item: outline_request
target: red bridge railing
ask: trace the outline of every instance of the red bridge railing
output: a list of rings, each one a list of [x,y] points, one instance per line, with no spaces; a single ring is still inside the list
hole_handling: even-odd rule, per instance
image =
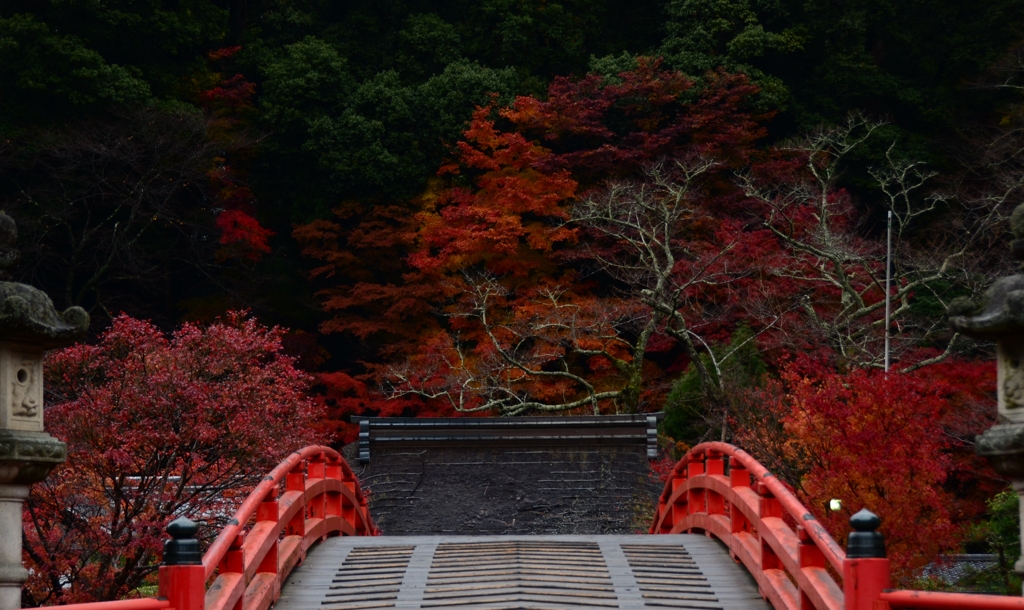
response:
[[[882,556],[850,557],[795,496],[763,466],[743,450],[725,443],[711,442],[696,446],[676,464],[659,499],[658,508],[649,533],[664,534],[699,531],[720,539],[728,548],[731,556],[743,564],[756,580],[761,594],[777,610],[888,610],[892,608],[951,609],[970,608],[982,610],[1024,609],[1024,598],[988,595],[900,590],[890,590],[889,560]]]
[[[279,598],[282,584],[290,573],[304,558],[312,545],[333,535],[380,535],[369,515],[366,500],[351,469],[337,451],[325,446],[310,446],[291,454],[266,476],[245,500],[203,556],[199,558],[194,524],[177,522],[168,528],[176,539],[166,543],[164,562],[159,569],[159,597],[118,601],[68,605],[63,608],[75,610],[243,610],[266,610]]]
[[[798,609],[841,610],[845,607],[843,590],[829,572],[828,566],[842,574],[845,552],[793,494],[746,452],[731,445],[716,442],[698,445],[677,463],[661,495],[651,533],[669,534],[697,530],[709,533],[725,543],[733,557],[739,560],[756,579],[761,594],[777,609]]]
[[[312,446],[293,453],[269,474],[242,504],[232,519],[203,556],[204,581],[218,574],[205,595],[205,609],[210,610],[264,610],[279,598],[281,585],[295,566],[304,559],[310,546],[331,534],[358,535],[379,535],[368,513],[366,501],[350,468],[338,452],[327,447]],[[243,526],[255,517],[254,525],[247,532]],[[282,479],[286,485],[283,494],[277,495]]]

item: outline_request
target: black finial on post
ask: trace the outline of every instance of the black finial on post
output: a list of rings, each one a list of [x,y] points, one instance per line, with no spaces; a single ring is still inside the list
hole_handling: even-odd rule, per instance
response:
[[[189,565],[202,565],[202,555],[200,550],[199,541],[195,538],[198,531],[198,524],[185,517],[179,517],[168,525],[166,531],[172,538],[164,542],[164,552],[162,565],[168,566]]]
[[[851,559],[870,558],[886,558],[884,539],[881,533],[876,531],[881,524],[881,520],[877,515],[866,509],[862,509],[851,517],[849,522],[854,531],[849,534],[847,545],[847,558]]]

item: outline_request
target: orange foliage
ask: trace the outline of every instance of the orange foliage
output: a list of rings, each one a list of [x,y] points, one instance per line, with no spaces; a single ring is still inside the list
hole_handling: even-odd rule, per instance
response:
[[[426,273],[435,274],[462,270],[482,263],[488,271],[498,274],[508,273],[521,276],[539,264],[538,253],[550,252],[556,244],[572,239],[574,232],[559,225],[568,218],[562,204],[576,193],[576,183],[565,169],[545,173],[538,168],[552,153],[516,132],[498,132],[490,115],[494,108],[487,107],[476,110],[465,141],[459,143],[460,156],[465,169],[447,168],[450,174],[470,170],[474,177],[474,189],[455,187],[443,192],[436,202],[415,217],[418,229],[417,250],[408,257],[410,265]]]
[[[366,363],[365,380],[383,381],[393,370],[382,361],[405,358],[403,376],[437,399],[425,399],[420,409],[465,410],[496,401],[572,402],[626,383],[642,387],[636,373],[660,375],[659,368],[646,360],[635,367],[629,339],[649,312],[641,302],[614,293],[624,287],[587,279],[589,248],[616,248],[599,242],[568,222],[572,204],[606,179],[631,175],[666,156],[716,155],[728,163],[748,158],[751,146],[764,132],[743,105],[754,89],[743,76],[709,73],[700,92],[684,74],[662,69],[659,60],[641,59],[637,69],[609,82],[594,74],[576,82],[562,77],[553,83],[546,98],[521,97],[504,109],[493,104],[477,109],[452,162],[444,166],[423,196],[403,206],[363,206],[349,202],[335,211],[336,219],[316,221],[294,230],[307,255],[322,262],[312,275],[331,282],[320,294],[333,317],[321,327],[324,332],[348,332],[379,345],[379,359]],[[703,223],[689,222],[689,232],[714,248],[746,230],[742,221],[730,224],[708,215]],[[738,193],[720,183],[709,196],[724,210]],[[701,269],[701,256],[680,262],[679,274]],[[661,351],[672,351],[671,340],[659,336],[651,340]],[[497,395],[484,396],[487,384],[502,386]],[[379,412],[364,401],[350,408]],[[705,292],[700,301],[727,298]],[[546,369],[563,371],[561,378]]]

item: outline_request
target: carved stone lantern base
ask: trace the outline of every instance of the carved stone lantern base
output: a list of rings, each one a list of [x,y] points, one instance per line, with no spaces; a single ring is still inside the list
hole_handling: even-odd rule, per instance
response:
[[[21,532],[23,503],[29,494],[30,485],[43,480],[55,466],[66,461],[67,449],[65,444],[44,432],[32,432],[12,430],[0,430],[0,532]],[[1,536],[0,541],[0,608],[21,608],[21,584],[28,578],[28,572],[22,565],[22,548],[20,536]]]
[[[30,576],[22,564],[22,552],[21,537],[11,537],[5,536],[0,539],[0,608],[21,608],[21,584]],[[0,532],[20,532],[22,525],[22,514],[23,504],[29,493],[29,485],[9,484],[0,484]]]
[[[1024,424],[1016,423],[995,425],[976,437],[976,453],[988,459],[995,470],[1003,476],[1013,480],[1024,480]]]
[[[55,466],[67,460],[67,445],[44,432],[30,432],[10,430],[0,430],[0,485],[29,485],[43,480]]]

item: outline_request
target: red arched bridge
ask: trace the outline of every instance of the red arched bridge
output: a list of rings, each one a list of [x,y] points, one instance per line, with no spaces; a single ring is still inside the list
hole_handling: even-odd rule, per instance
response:
[[[675,467],[661,495],[650,535],[614,536],[520,536],[380,537],[353,471],[335,450],[321,446],[307,447],[290,455],[252,492],[214,542],[201,555],[194,524],[182,518],[171,524],[159,576],[159,597],[75,605],[74,610],[258,610],[328,610],[384,608],[654,608],[737,609],[773,607],[778,610],[883,610],[894,608],[1024,608],[1024,598],[889,589],[889,569],[875,516],[864,511],[853,518],[848,552],[841,548],[788,489],[747,453],[726,443],[706,443],[693,448]]]

